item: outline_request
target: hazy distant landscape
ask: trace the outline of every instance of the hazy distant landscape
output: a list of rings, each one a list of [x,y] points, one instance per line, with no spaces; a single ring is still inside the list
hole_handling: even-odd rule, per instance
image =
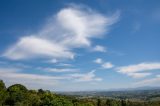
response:
[[[50,106],[159,106],[160,104],[160,89],[146,90],[136,90],[116,91],[91,91],[71,92],[63,92],[59,93],[48,91],[50,90],[37,89],[39,90],[28,90],[24,85],[18,84],[13,85],[7,88],[6,89],[5,85],[3,81],[0,81],[0,105],[3,106]]]
[[[138,90],[139,89],[133,90],[125,90],[109,91],[87,91],[71,92],[62,92],[57,94],[62,94],[66,95],[75,96],[81,98],[81,97],[84,98],[92,98],[96,97],[105,98],[111,98],[120,99],[135,100],[150,101],[155,100],[159,101],[160,99],[160,88],[154,88],[156,89],[152,88],[154,89],[142,90],[144,89]]]

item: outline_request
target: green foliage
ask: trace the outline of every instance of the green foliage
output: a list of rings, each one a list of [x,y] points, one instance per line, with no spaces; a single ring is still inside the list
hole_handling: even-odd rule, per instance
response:
[[[7,93],[6,87],[3,81],[1,79],[0,81],[0,105],[3,105],[8,97],[9,97],[8,92]]]
[[[28,92],[26,96],[26,101],[25,99],[26,104],[28,104],[30,106],[40,106],[41,102],[41,100],[40,96],[38,96],[37,92],[35,90],[32,90],[28,91]]]
[[[16,91],[20,92],[18,91],[23,92],[27,92],[28,91],[26,87],[20,84],[15,84],[11,86],[9,87],[8,87],[7,91],[12,92],[18,92]]]
[[[121,101],[121,106],[126,106],[126,101],[122,100]]]
[[[1,79],[0,82],[0,90],[2,90],[6,89],[6,87],[3,81]]]
[[[72,96],[73,97],[69,96],[60,95],[50,92],[51,91],[46,91],[42,89],[37,90],[29,90],[24,86],[20,84],[16,84],[11,86],[7,88],[2,80],[0,80],[0,106],[160,106],[160,100],[159,100],[156,95],[156,99],[153,99],[153,101],[148,101],[134,100],[124,99],[98,98],[80,98]]]
[[[97,101],[97,106],[100,106],[101,104],[101,100],[99,98]]]
[[[21,103],[21,101],[25,101],[27,96],[27,93],[28,91],[26,87],[20,84],[16,84],[14,85],[13,85],[9,87],[8,88],[7,90],[9,94],[9,96],[6,101],[7,105],[19,105],[20,104],[21,105],[20,101]]]

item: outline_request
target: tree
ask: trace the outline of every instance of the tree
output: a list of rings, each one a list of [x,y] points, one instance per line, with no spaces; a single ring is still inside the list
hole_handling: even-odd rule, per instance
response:
[[[3,81],[1,79],[0,81],[0,91],[3,90],[7,89],[6,88],[6,87]]]
[[[101,100],[99,99],[97,99],[97,106],[101,106]]]
[[[40,94],[44,94],[46,92],[42,89],[38,89],[38,93]]]
[[[126,101],[122,100],[121,101],[121,106],[126,106]]]
[[[3,105],[8,97],[8,95],[5,84],[4,83],[1,79],[0,81],[0,105]]]
[[[38,95],[36,90],[29,90],[27,94],[27,96],[25,102],[27,104],[30,106],[40,106],[41,104],[41,100],[39,95]]]
[[[111,106],[111,100],[107,99],[106,102],[106,106]]]
[[[8,105],[14,105],[18,102],[19,104],[19,102],[23,102],[26,98],[27,97],[26,94],[27,96],[27,91],[28,91],[26,87],[20,84],[16,84],[14,85],[13,85],[9,87],[8,88],[7,90],[9,94],[9,98],[7,98],[6,103]]]

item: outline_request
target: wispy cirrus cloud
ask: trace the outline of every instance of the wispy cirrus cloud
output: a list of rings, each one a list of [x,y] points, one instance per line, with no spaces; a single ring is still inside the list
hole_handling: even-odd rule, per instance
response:
[[[101,68],[108,69],[113,68],[115,66],[110,62],[106,62],[101,65],[103,67]]]
[[[72,6],[62,9],[56,14],[52,17],[50,19],[38,33],[33,34],[20,38],[19,41],[12,46],[8,49],[7,49],[3,55],[4,56],[10,59],[17,60],[35,58],[43,58],[62,59],[73,59],[75,55],[74,51],[72,50],[75,48],[81,48],[86,47],[84,48],[91,46],[92,42],[91,41],[92,38],[98,38],[107,33],[109,29],[109,27],[117,21],[119,17],[119,12],[116,13],[112,16],[108,17],[97,12],[89,8],[85,8],[78,6]],[[105,50],[102,46],[98,46],[94,48],[96,49],[94,50],[104,52]]]
[[[91,71],[87,73],[83,74],[79,73],[70,74],[70,76],[74,78],[76,82],[82,82],[95,81],[102,81],[102,79],[95,76],[97,75],[93,74],[95,73],[95,70]]]
[[[58,64],[57,65],[57,66],[66,67],[75,67],[71,64],[65,63],[60,63]]]
[[[29,74],[21,72],[23,69],[8,67],[6,69],[6,67],[4,68],[0,68],[0,78],[3,80],[7,83],[7,86],[9,86],[13,84],[18,83],[23,84],[32,89],[34,88],[38,89],[39,88],[45,88],[47,86],[54,86],[58,84],[58,80],[63,79],[63,77],[53,76],[55,77],[51,76],[44,75],[34,74]]]
[[[100,64],[104,61],[100,58],[95,59],[93,62],[99,64]]]
[[[107,52],[107,49],[104,47],[100,45],[96,45],[93,49],[93,51],[100,52]]]
[[[52,68],[48,67],[50,68],[41,68],[40,70],[46,71],[49,72],[78,72],[79,70],[80,69],[68,68]]]
[[[136,86],[151,86],[149,85],[155,86],[159,86],[160,79],[160,75],[157,75],[157,76],[153,78],[147,79],[140,81],[137,82],[133,84]]]
[[[128,73],[127,75],[133,78],[141,78],[146,77],[151,75],[153,73],[149,73],[145,72],[146,73],[142,72],[144,73]]]
[[[109,69],[114,67],[114,65],[110,62],[106,62],[101,59],[102,58],[98,58],[93,61],[93,62],[97,64],[100,64],[101,66],[101,68],[105,69]]]
[[[148,76],[152,74],[151,71],[155,70],[160,69],[160,63],[158,62],[154,62],[156,63],[143,63],[132,65],[118,67],[116,68],[117,72],[124,74],[125,74],[134,78],[142,78]],[[150,71],[151,72],[146,72],[146,71]]]
[[[5,67],[1,67],[0,70],[0,78],[6,82],[7,82],[7,86],[17,83],[23,84],[32,89],[35,88],[37,89],[42,88],[47,89],[52,87],[61,86],[61,82],[66,81],[77,82],[92,82],[101,81],[102,79],[96,76],[95,71],[91,71],[86,73],[81,73],[76,70],[72,69],[53,69],[49,68],[45,70],[47,71],[54,72],[72,72],[72,74],[53,75],[51,75],[46,73],[44,76],[44,74],[26,73],[23,72],[24,69],[23,68]]]

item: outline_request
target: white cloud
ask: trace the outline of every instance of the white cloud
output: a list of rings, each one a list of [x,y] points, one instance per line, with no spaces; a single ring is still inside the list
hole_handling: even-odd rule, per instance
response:
[[[100,58],[98,58],[92,62],[99,64],[100,64],[103,69],[109,69],[114,67],[114,65],[110,62],[105,62]]]
[[[12,59],[16,59],[14,60],[20,59],[33,58],[37,56],[39,56],[43,57],[43,56],[59,58],[73,58],[74,56],[75,55],[62,46],[57,44],[44,39],[39,38],[34,36],[27,36],[29,37],[24,37],[20,39],[21,40],[14,45],[14,46],[7,50],[5,54],[4,55],[9,58]]]
[[[155,86],[159,86],[160,78],[158,75],[157,77],[149,79],[147,79],[134,83],[135,86],[152,86],[150,85]]]
[[[24,69],[10,68],[12,67],[8,68],[0,68],[0,77],[11,78],[17,78],[24,79],[39,80],[44,80],[49,79],[56,80],[65,79],[65,77],[57,76],[47,76],[43,75],[33,74],[21,73],[20,71]]]
[[[73,59],[75,55],[73,51],[74,48],[88,47],[91,46],[91,39],[101,37],[104,33],[108,32],[109,27],[116,22],[119,16],[119,12],[110,17],[107,17],[101,14],[90,9],[85,9],[78,7],[74,6],[72,7],[65,8],[61,10],[57,13],[57,14],[50,18],[49,22],[44,25],[44,26],[38,33],[23,37],[15,44],[5,51],[4,56],[10,59],[17,60],[23,59],[38,58],[38,57],[42,58],[65,59]],[[102,51],[104,51],[102,47],[99,46],[97,50]]]
[[[44,88],[48,86],[51,86],[48,88],[50,88],[58,84],[58,80],[63,79],[64,79],[63,77],[53,76],[42,75],[34,74],[21,73],[20,71],[21,71],[20,69],[8,68],[4,68],[2,69],[1,67],[0,72],[0,78],[6,82],[7,86],[11,86],[10,85],[18,83],[23,84],[31,89],[35,88],[34,89]]]
[[[103,79],[96,77],[94,73],[95,73],[95,70],[92,71],[88,72],[90,73],[80,74],[81,73],[70,74],[71,77],[75,79],[75,81],[79,82],[83,82],[94,81],[100,81]]]
[[[73,65],[71,64],[64,63],[60,63],[56,65],[58,66],[69,67],[73,67]]]
[[[107,51],[105,47],[98,45],[96,45],[93,49],[93,51],[102,52],[106,52]]]
[[[14,78],[12,79],[16,78],[14,79],[18,78],[23,79],[27,79],[28,81],[28,79],[32,80],[30,79],[35,80],[50,80],[48,79],[53,80],[65,79],[63,77],[59,77],[58,75],[58,77],[54,76],[46,76],[34,74],[19,73],[16,73],[12,72],[14,73],[10,72],[0,72],[2,74],[0,75],[1,77],[10,78]]]
[[[58,62],[57,59],[53,59],[48,62],[52,63],[57,63]]]
[[[14,69],[18,70],[19,69],[26,69],[31,68],[33,67],[26,64],[18,62],[11,62],[5,61],[1,63],[0,64],[0,69],[4,68],[4,70],[6,66],[7,67],[13,70]]]
[[[109,62],[106,62],[102,64],[102,68],[107,69],[113,68],[115,66],[113,64]]]
[[[41,70],[47,71],[50,72],[78,72],[79,70],[78,69],[66,68],[42,68]]]
[[[96,58],[98,59],[94,60],[95,63],[100,64],[103,62],[101,58]]]
[[[92,71],[87,73],[79,73],[67,74],[55,76],[51,75],[35,74],[24,73],[22,69],[10,67],[2,67],[4,68],[0,68],[0,78],[6,82],[7,84],[7,86],[9,86],[16,83],[24,84],[26,86],[31,89],[37,89],[41,88],[46,89],[50,89],[54,87],[61,86],[61,82],[66,81],[80,82],[87,82],[100,81],[103,79],[96,77],[97,76],[93,73],[96,71]],[[48,71],[52,71],[56,72],[61,71],[65,72],[72,71],[77,72],[77,71],[69,69],[60,69],[62,70],[54,69],[48,69]]]
[[[135,78],[144,78],[142,77],[150,76],[152,74],[150,73],[128,73],[127,75],[132,77]]]
[[[151,75],[151,73],[147,73],[143,71],[150,71],[160,69],[160,63],[141,63],[139,64],[126,66],[118,67],[117,70],[119,72],[135,78],[140,78],[145,77]]]
[[[17,72],[21,71],[21,68],[17,67],[7,67],[9,68],[4,67],[0,67],[0,71],[1,73],[5,73],[9,72],[9,73],[13,72]]]

